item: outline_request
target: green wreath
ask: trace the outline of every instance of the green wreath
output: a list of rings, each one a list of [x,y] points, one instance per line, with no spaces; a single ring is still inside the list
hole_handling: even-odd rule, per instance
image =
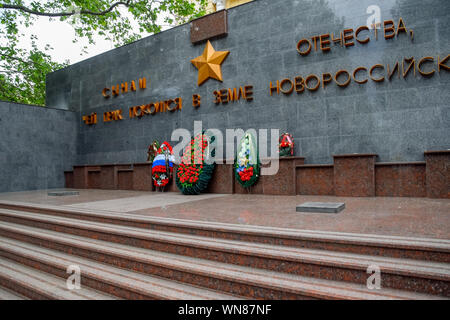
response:
[[[186,195],[198,195],[206,190],[214,172],[215,164],[205,164],[205,157],[209,157],[209,149],[210,143],[214,141],[214,137],[209,138],[203,134],[192,139],[190,144],[186,148],[183,154],[181,163],[177,168],[175,179],[176,185],[181,192]]]
[[[259,151],[257,145],[256,140],[253,135],[247,132],[241,140],[238,146],[235,158],[234,170],[236,179],[241,186],[245,188],[248,188],[254,185],[257,181],[259,177],[260,173],[260,168]]]

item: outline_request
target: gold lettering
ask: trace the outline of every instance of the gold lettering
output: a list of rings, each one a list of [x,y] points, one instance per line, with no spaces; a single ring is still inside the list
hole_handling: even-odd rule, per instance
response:
[[[197,94],[193,94],[192,99],[193,103],[193,107],[196,108],[200,107],[201,103],[201,96]]]
[[[253,99],[253,86],[249,85],[250,86],[244,86],[244,91],[245,99],[248,101],[253,101],[254,97]]]
[[[305,88],[305,82],[303,78],[304,77],[298,76],[294,79],[295,92],[296,90],[297,94],[299,94],[303,92],[304,92]]]
[[[407,30],[404,22],[402,18],[400,18],[399,21],[396,34],[398,36],[400,32],[405,32],[403,33],[407,34]]]
[[[230,101],[232,102],[240,100],[241,96],[241,92],[239,89],[239,93],[236,88],[230,89],[232,88],[228,89],[228,101]]]
[[[305,87],[310,91],[316,91],[320,86],[320,80],[318,76],[314,74],[310,74],[305,80]],[[309,80],[313,79],[313,78],[317,81],[316,86],[312,87],[308,87],[308,84]]]
[[[220,97],[220,93],[218,91],[214,91],[213,93],[215,96],[215,98],[214,103],[216,104],[220,104],[221,100]]]
[[[104,122],[108,122],[111,121],[111,113],[109,112],[104,112],[103,116],[103,120]]]
[[[393,20],[388,20],[384,21],[384,37],[386,40],[389,39],[393,38],[395,35],[396,34],[395,27]],[[390,25],[390,27],[387,26]]]
[[[331,82],[332,80],[332,75],[329,73],[323,73],[322,76],[322,85],[323,89],[325,89],[325,85]]]
[[[178,97],[174,99],[176,104],[177,104],[177,109],[181,111],[182,109],[182,98],[180,97]]]
[[[307,39],[301,39],[297,44],[297,50],[300,55],[304,56],[308,55],[311,51],[312,46],[311,42]],[[307,50],[303,51],[302,52],[301,47],[303,43],[307,43],[308,45],[308,46]]]
[[[91,115],[83,116],[82,119],[85,123],[85,124],[90,125],[96,124],[97,122],[97,113],[92,113]]]
[[[121,92],[124,93],[128,92],[128,83],[126,82],[124,83],[122,83],[121,86]]]
[[[270,96],[272,96],[273,91],[276,91],[278,95],[280,91],[280,84],[278,79],[276,82],[276,87],[273,87],[273,85],[271,81],[269,85],[270,91]]]
[[[138,117],[140,118],[144,116],[146,113],[147,115],[147,112],[146,105],[142,105],[138,107],[140,112],[139,111]]]
[[[169,107],[172,105],[170,104],[174,104],[174,100],[171,99],[166,102],[167,108],[167,109],[169,112],[173,112],[177,109],[177,105],[176,104],[173,108]]]
[[[241,87],[239,87],[239,95],[245,99],[247,99],[244,89]],[[251,87],[253,88],[252,85]]]
[[[364,30],[369,30],[367,26],[361,26],[356,30],[355,35],[355,37],[356,41],[357,41],[362,44],[368,43],[370,41],[370,37],[368,36],[363,40],[359,40],[358,37],[359,33]]]
[[[166,111],[165,108],[166,106],[164,102],[162,101],[155,103],[155,112],[157,112],[162,113]]]
[[[433,62],[434,62],[434,58],[432,57],[423,57],[419,62],[417,66],[417,68],[420,74],[425,77],[431,77],[435,72],[435,70],[434,69],[428,72],[426,72],[422,71],[421,66],[424,63],[428,61]]]
[[[222,104],[225,104],[229,102],[228,97],[228,90],[224,89],[222,89],[219,91],[220,95]]]
[[[372,66],[370,70],[369,75],[372,80],[376,82],[382,82],[386,79],[385,78],[384,76],[380,78],[374,78],[373,75],[373,71],[378,68],[383,69],[384,71],[384,66],[380,64],[375,64],[377,65]]]
[[[111,91],[112,89],[112,95],[115,97],[119,95],[120,89],[119,85],[115,85],[117,86],[112,86]]]
[[[136,107],[130,107],[129,112],[129,117],[132,118],[136,117],[137,115],[137,108],[139,107],[134,106]]]
[[[334,33],[332,33],[331,39],[333,43],[340,42],[340,45],[343,46],[343,39],[342,32],[340,33],[339,34],[340,37],[339,38],[335,38]]]
[[[441,66],[443,69],[443,70],[450,71],[450,67],[446,65],[447,60],[450,58],[450,54],[448,55],[447,56],[447,57],[442,60],[441,61],[439,55],[438,58],[438,72],[442,71],[441,70]]]
[[[363,67],[359,67],[355,69],[353,73],[353,79],[356,83],[360,84],[364,84],[368,82],[368,78],[367,78],[363,80],[357,80],[356,77],[356,73],[358,73],[358,72],[363,70],[367,72],[367,68]]]
[[[347,42],[348,40],[352,40],[354,38],[353,33],[353,29],[349,28],[351,29],[347,29],[343,30],[343,43],[345,47],[353,46],[354,45],[354,41],[351,41]]]
[[[347,87],[349,84],[351,80],[351,77],[348,71],[344,70],[339,70],[335,75],[334,80],[338,86],[343,87]],[[347,76],[347,80],[343,83],[338,81],[338,77],[342,74],[346,74]]]
[[[146,106],[146,107],[148,111],[149,114],[152,115],[156,114],[157,110],[156,109],[156,105],[153,103],[151,103]]]
[[[102,93],[103,97],[107,99],[108,98],[111,96],[106,93],[111,90],[108,88],[104,88],[102,91]]]
[[[294,85],[292,81],[289,79],[283,79],[280,84],[280,91],[284,94],[288,95],[292,93],[294,89]],[[289,89],[287,90],[283,90],[283,85],[287,83],[289,83]]]
[[[117,110],[113,111],[113,120],[117,121],[118,120],[123,120],[122,114],[122,110],[120,109],[121,110]]]
[[[317,51],[317,45],[319,38],[319,36],[313,36],[311,39],[313,40],[314,46],[315,51]]]
[[[392,70],[391,72],[390,67],[390,66],[391,65],[387,64],[387,72],[388,80],[391,80],[392,77],[397,70],[398,77],[400,78],[399,68],[399,64],[398,61],[397,61]]]
[[[139,88],[141,89],[145,89],[147,84],[146,78],[144,76],[143,78],[139,78]]]
[[[331,48],[330,47],[331,44],[330,40],[325,40],[330,38],[329,34],[324,34],[320,36],[320,49],[324,52],[330,51]]]
[[[378,40],[378,28],[376,27],[381,26],[380,23],[374,23],[376,24],[372,24],[373,29],[375,34],[375,39]]]
[[[412,58],[404,58],[404,60],[402,62],[402,74],[403,78],[405,78],[411,69],[412,66],[413,70],[414,76],[416,75],[415,66],[415,61],[414,57],[410,57]],[[408,67],[405,72],[405,61],[410,64],[409,65]]]

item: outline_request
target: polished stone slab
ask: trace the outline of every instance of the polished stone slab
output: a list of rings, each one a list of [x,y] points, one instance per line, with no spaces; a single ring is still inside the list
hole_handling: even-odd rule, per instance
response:
[[[181,205],[189,202],[193,202],[201,200],[211,200],[211,199],[225,196],[222,194],[206,194],[187,196],[180,193],[168,192],[156,192],[152,193],[150,192],[143,195],[138,195],[138,196],[115,199],[96,201],[85,202],[68,205],[68,206],[76,208],[94,209],[114,211],[117,212],[129,212],[139,210],[154,208],[166,208],[166,206],[175,205]]]
[[[296,211],[299,212],[320,213],[338,213],[342,211],[345,207],[345,203],[320,202],[306,202],[296,207]]]
[[[51,191],[53,192],[48,192],[48,196],[72,196],[79,195],[79,192],[77,191]]]
[[[133,211],[129,211],[132,207],[126,209],[128,213],[145,216],[202,221],[277,228],[287,228],[297,230],[312,230],[316,233],[325,232],[339,232],[374,235],[395,236],[427,238],[450,239],[450,221],[448,213],[450,209],[450,201],[446,199],[433,199],[406,197],[346,197],[324,196],[279,196],[236,194],[204,199],[194,197],[191,199],[199,201],[186,201],[175,204],[166,197],[161,196],[166,193],[121,190],[65,189],[67,191],[80,191],[80,196],[56,197],[47,196],[48,192],[57,190],[45,190],[5,193],[0,193],[0,201],[17,201],[31,203],[64,206],[93,202],[87,209],[100,212],[99,208],[104,206],[104,210],[114,203],[105,203],[101,205],[97,201],[124,199],[124,203],[115,203],[117,207],[113,210],[116,212],[131,202],[129,198],[155,194],[154,203],[160,205]],[[306,202],[345,202],[345,210],[339,214],[304,214],[296,212],[293,208]]]

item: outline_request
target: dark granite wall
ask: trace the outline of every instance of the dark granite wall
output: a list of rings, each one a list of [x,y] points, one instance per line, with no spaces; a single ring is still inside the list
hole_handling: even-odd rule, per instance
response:
[[[59,188],[64,187],[64,170],[71,170],[76,161],[77,121],[77,113],[69,111],[6,102],[0,101],[0,192],[19,191],[36,189]]]
[[[403,57],[447,56],[450,52],[450,1],[446,0],[333,0],[326,1],[296,0],[260,0],[229,10],[229,37],[211,41],[216,50],[231,52],[222,67],[224,83],[209,79],[202,87],[197,87],[197,70],[189,61],[203,53],[204,45],[191,45],[190,40],[190,25],[184,25],[86,60],[49,75],[47,79],[47,104],[52,107],[69,109],[77,112],[78,139],[77,164],[91,164],[137,162],[145,161],[147,145],[154,139],[169,140],[172,131],[179,127],[192,130],[194,120],[202,120],[205,128],[275,128],[293,133],[296,141],[296,155],[306,157],[306,163],[332,163],[332,154],[375,153],[379,155],[378,161],[422,161],[424,150],[450,149],[450,73],[444,70],[430,78],[411,74],[405,79],[396,78],[382,83],[369,82],[361,86],[353,82],[344,90],[333,84],[314,92],[274,96],[269,95],[269,82],[312,73],[320,75],[324,72],[334,73],[341,69],[353,70],[359,66],[370,67],[375,64],[392,64]],[[357,44],[347,49],[333,46],[331,53],[313,52],[304,58],[296,52],[296,44],[300,39],[364,25],[368,16],[366,9],[371,5],[380,5],[382,20],[403,18],[407,27],[414,29],[414,42],[404,35],[390,40],[372,40],[366,45]],[[180,112],[159,114],[138,119],[128,119],[128,107],[176,97],[184,98],[184,109]],[[212,92],[217,89],[243,86],[254,85],[254,101],[249,103],[243,101],[226,105],[214,105]],[[150,80],[148,89],[105,100],[101,94],[102,89],[126,81],[136,80],[144,76]],[[102,123],[102,112],[122,108],[125,118],[122,122]],[[89,127],[83,124],[80,117],[92,112],[98,112],[99,124]],[[191,98],[194,93],[201,94],[203,103],[199,110],[192,107]]]

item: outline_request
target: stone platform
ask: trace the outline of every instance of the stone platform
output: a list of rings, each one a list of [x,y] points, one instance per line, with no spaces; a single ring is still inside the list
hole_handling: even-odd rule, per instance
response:
[[[296,209],[297,212],[318,213],[338,213],[345,209],[345,203],[322,202],[321,202],[306,202],[302,204],[297,206]]]
[[[209,221],[178,219],[123,212],[100,209],[120,200],[126,202],[143,196],[97,194],[96,201],[92,198],[96,191],[90,194],[80,193],[79,200],[63,200],[66,205],[50,205],[42,193],[5,195],[0,200],[0,299],[182,299],[186,300],[277,299],[325,299],[374,300],[448,299],[450,295],[450,240],[439,239],[305,230],[222,223]],[[138,203],[149,204],[152,197],[159,206],[154,208],[164,212],[166,207],[173,208],[189,204],[201,208],[205,201],[218,205],[217,200],[234,196],[214,197],[201,200],[186,199],[184,203],[169,205],[179,194],[167,194],[163,197],[149,194],[147,200]],[[65,286],[67,267],[77,265],[82,270],[81,290],[68,290]],[[381,271],[381,288],[374,290],[367,286],[367,270],[375,266]],[[20,196],[36,203],[17,201]],[[288,218],[282,212],[279,217]]]
[[[450,198],[450,150],[425,151],[425,162],[376,162],[377,154],[346,154],[333,156],[333,164],[305,164],[305,157],[283,157],[279,159],[279,169],[276,175],[268,176],[261,176],[256,184],[248,189],[244,189],[235,179],[232,164],[218,164],[215,169],[207,191],[211,193],[226,194],[299,195],[331,195],[349,197],[409,197]],[[136,163],[134,164],[111,164],[75,166],[72,171],[65,171],[66,188],[120,190],[155,191],[151,179],[151,163]],[[170,191],[179,191],[173,181],[166,187]],[[270,159],[262,159],[263,167],[268,165]]]
[[[429,237],[433,238],[450,239],[450,200],[440,199],[389,197],[357,197],[313,196],[281,196],[241,194],[228,195],[224,194],[203,194],[199,196],[185,196],[178,192],[169,192],[165,193],[119,190],[109,190],[60,189],[52,191],[79,191],[79,196],[54,197],[48,196],[46,190],[8,193],[0,193],[0,200],[18,201],[39,204],[61,205],[75,208],[133,213],[138,215],[237,224],[266,226],[271,227],[387,235],[398,236]],[[337,215],[319,215],[312,213],[297,213],[295,209],[297,205],[305,202],[342,202],[346,204],[346,209]]]
[[[315,229],[309,218],[317,214],[292,215],[292,203],[302,197],[278,197],[247,195],[207,195],[187,197],[177,193],[154,193],[93,190],[80,190],[80,196],[52,197],[45,191],[0,194],[0,299],[197,299],[229,300],[234,299],[396,299],[450,299],[450,241],[448,237],[448,200],[412,199],[418,202],[399,202],[399,198],[393,198],[381,207],[370,198],[365,198],[365,203],[348,201],[348,210],[328,221],[334,226],[344,226],[347,231],[359,226],[358,232],[319,231],[317,226],[324,226],[327,219],[318,221]],[[79,266],[82,271],[81,290],[70,291],[64,286],[69,265]],[[367,286],[367,270],[375,266],[381,271],[381,289],[373,290]],[[387,222],[396,222],[382,231],[397,235],[367,234],[361,232],[381,226],[387,227]],[[433,207],[435,225],[424,219],[428,212],[420,212],[420,206]],[[407,229],[412,225],[440,227],[431,238],[426,236],[429,229]],[[401,215],[402,209],[407,211],[409,220],[415,219],[417,223],[408,224],[395,218]],[[399,230],[415,231],[414,237],[406,237],[399,234]],[[283,228],[275,221],[286,223],[290,228]],[[361,213],[367,214],[370,219],[361,220]],[[276,203],[275,199],[284,198],[282,203]],[[235,223],[222,223],[228,218]]]

